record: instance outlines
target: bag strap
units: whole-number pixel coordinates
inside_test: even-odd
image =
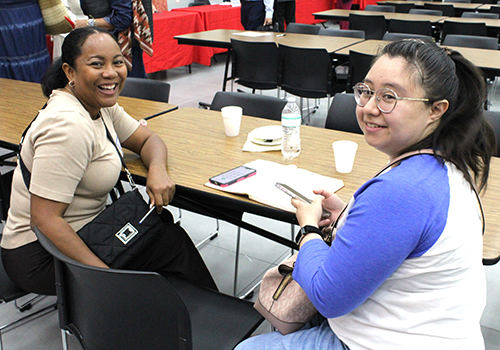
[[[19,163],[21,171],[25,185],[29,191],[31,176],[31,172],[27,168],[21,157],[21,151],[24,140],[27,133],[32,124],[37,118],[40,113],[47,105],[47,103],[45,103],[41,110],[37,114],[34,118],[29,124],[23,132],[21,138],[19,145],[18,155],[19,159]],[[114,141],[112,137],[100,112],[99,111],[99,115],[102,120],[103,124],[105,128],[107,137],[113,145],[117,152],[121,162],[122,166],[126,172],[127,178],[133,190],[137,187],[134,181],[131,174],[126,166],[125,162],[121,153],[118,147]]]
[[[423,149],[405,153],[396,158],[392,161],[387,164],[372,177],[374,178],[380,175],[388,169],[399,163],[404,160],[412,157],[418,155],[426,154],[438,156],[446,160],[439,151],[435,151],[431,149]],[[482,228],[482,233],[484,236],[485,228],[485,217],[481,199],[475,185],[472,183],[472,188],[476,196],[481,214]],[[347,204],[341,211],[331,226],[332,230],[336,228],[339,220],[346,210],[348,206]]]

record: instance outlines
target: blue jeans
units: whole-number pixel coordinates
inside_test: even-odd
[[[326,319],[320,326],[309,328],[305,327],[298,331],[284,336],[277,332],[266,333],[249,338],[238,345],[234,350],[315,350],[319,349],[324,350],[350,350],[333,332],[330,327]]]

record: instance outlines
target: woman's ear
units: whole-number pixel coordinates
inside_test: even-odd
[[[67,63],[63,63],[62,68],[65,73],[66,76],[69,82],[73,81],[74,80],[75,72],[76,74],[75,69],[68,64]]]
[[[449,102],[445,99],[442,100],[436,101],[435,101],[432,106],[430,112],[429,118],[431,123],[432,123],[439,120],[444,113],[448,110],[449,106]]]

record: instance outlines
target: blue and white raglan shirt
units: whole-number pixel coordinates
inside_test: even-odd
[[[352,350],[401,349],[410,350],[445,349],[482,350],[484,345],[480,327],[480,319],[486,302],[486,285],[482,260],[482,230],[481,215],[476,197],[460,171],[451,163],[442,164],[431,155],[418,155],[403,161],[397,166],[364,184],[354,195],[343,218],[331,247],[318,240],[307,241],[301,248],[292,277],[302,286],[317,309],[327,318],[331,328]]]

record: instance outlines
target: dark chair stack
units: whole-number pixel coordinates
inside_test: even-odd
[[[470,23],[456,22],[449,20],[445,20],[442,26],[441,38],[443,42],[448,34],[459,34],[464,35],[483,36],[487,36],[487,29],[485,23]]]
[[[450,2],[463,3],[471,3],[471,0],[443,0],[444,3]]]
[[[386,31],[386,21],[384,15],[367,15],[349,14],[349,29],[356,30],[361,30],[365,32],[365,39],[372,39],[381,40]]]
[[[374,55],[365,54],[363,53],[350,50],[349,53],[349,76],[347,84],[346,93],[352,93],[354,85],[364,80],[365,77],[371,67],[374,57]]]
[[[499,19],[500,16],[499,13],[495,13],[477,12],[463,12],[461,17],[466,18],[482,18]]]
[[[395,7],[395,12],[398,13],[409,13],[410,10],[416,7],[414,3],[404,3],[398,2],[400,3],[394,2],[385,2],[384,5],[392,6]]]
[[[412,39],[430,40],[434,39],[430,36],[414,34],[406,33],[398,33],[386,32],[383,38],[384,41],[396,41],[406,39]]]
[[[383,12],[394,13],[396,9],[395,6],[387,5],[366,5],[364,10],[367,11],[379,12]]]
[[[427,36],[432,36],[432,26],[430,21],[409,21],[405,20],[391,19],[388,26],[388,32],[397,33],[402,33],[415,34]]]
[[[121,93],[121,96],[131,97],[155,101],[169,103],[169,97],[171,85],[167,82],[158,80],[129,77],[126,80],[125,85]]]
[[[495,13],[500,14],[500,6],[491,6],[489,10],[489,13]]]
[[[265,95],[234,92],[224,92],[220,91],[215,94],[210,106],[211,110],[219,111],[226,106],[239,106],[243,108],[243,114],[245,115],[274,120],[281,120],[282,111],[287,102],[287,101],[279,98]]]
[[[251,42],[234,39],[231,39],[231,43],[233,56],[232,71],[232,77],[235,78],[237,83],[252,89],[253,94],[257,90],[270,90],[278,88],[278,77],[279,51],[277,45],[273,42]],[[279,96],[279,90],[276,95]]]
[[[314,35],[319,33],[320,27],[315,25],[309,24],[298,23],[292,22],[287,25],[285,32],[288,33],[308,34],[312,34]]]
[[[248,337],[264,320],[253,308],[252,303],[204,288],[198,287],[184,280],[173,276],[167,280],[157,273],[98,268],[82,264],[63,255],[48,238],[35,227],[35,232],[40,243],[55,259],[59,320],[61,330],[63,337],[63,348],[67,349],[66,331],[71,332],[79,341],[84,349],[112,349],[129,350],[146,349],[179,350],[183,349],[222,350],[231,350],[241,341]]]
[[[411,14],[432,15],[430,16],[443,16],[443,12],[442,10],[428,9],[412,9],[408,12]]]
[[[362,134],[362,132],[357,121],[356,114],[356,104],[353,93],[346,93],[344,94],[336,94],[334,97],[328,113],[325,125],[325,128],[354,133]]]
[[[325,36],[344,37],[349,37],[356,38],[365,39],[365,32],[362,30],[339,29],[327,28],[321,28],[318,34],[319,35]]]
[[[457,34],[448,34],[443,41],[443,45],[450,46],[466,47],[483,49],[498,50],[498,38],[489,37],[483,36],[463,35]]]

